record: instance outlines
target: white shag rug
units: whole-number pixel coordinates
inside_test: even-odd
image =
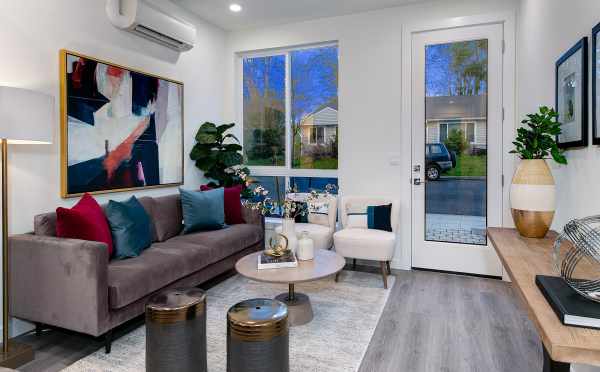
[[[326,372],[357,371],[363,358],[388,298],[389,293],[394,284],[394,276],[388,276],[389,289],[384,291],[381,275],[349,271],[342,271],[338,284],[331,278],[296,285],[296,290],[310,296],[314,314],[314,319],[306,325],[290,328],[290,372]],[[287,291],[287,285],[266,284],[252,281],[237,275],[210,289],[207,295],[207,355],[209,372],[226,372],[226,313],[231,306],[243,300],[253,298],[274,298],[276,295]],[[145,327],[143,326],[112,342],[112,353],[106,355],[103,348],[67,367],[63,372],[130,372],[145,371]]]

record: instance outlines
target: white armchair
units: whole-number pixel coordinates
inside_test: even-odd
[[[333,242],[333,236],[336,227],[337,213],[337,197],[333,195],[324,196],[322,202],[329,204],[324,213],[309,213],[307,217],[308,219],[308,223],[296,223],[295,226],[296,234],[300,237],[301,233],[304,231],[308,232],[309,237],[313,240],[315,249],[331,249]],[[278,234],[282,232],[282,227],[278,226],[275,230]]]
[[[383,278],[384,286],[387,290],[387,275],[391,273],[390,262],[393,259],[396,240],[396,236],[399,214],[399,202],[395,200],[383,198],[355,197],[348,196],[341,199],[341,219],[343,229],[334,234],[334,244],[336,252],[343,256],[348,258],[379,261]],[[372,229],[368,229],[368,225],[366,212],[368,206],[386,205],[392,204],[390,220],[391,222],[392,232]],[[338,278],[336,275],[336,282]]]

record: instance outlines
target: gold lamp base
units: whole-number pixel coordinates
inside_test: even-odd
[[[29,345],[20,343],[10,340],[8,343],[8,352],[4,353],[2,345],[0,345],[0,367],[15,369],[33,360],[34,360],[34,353],[33,348]]]

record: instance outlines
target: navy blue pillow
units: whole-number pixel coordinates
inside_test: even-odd
[[[199,231],[205,231],[222,229],[225,225],[224,200],[224,188],[203,191],[192,191],[180,189],[183,219],[184,219],[184,234]]]
[[[142,251],[150,246],[152,242],[151,223],[150,218],[139,201],[133,196],[125,202],[118,202],[110,200],[105,210],[105,214],[109,223],[113,240],[114,248],[114,258],[121,259],[139,256]]]
[[[391,215],[392,203],[387,205],[373,206],[367,206],[367,220],[369,229],[375,229],[387,231],[392,232],[391,219]]]

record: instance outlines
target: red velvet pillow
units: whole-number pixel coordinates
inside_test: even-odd
[[[57,216],[56,233],[58,237],[78,239],[102,242],[107,244],[109,257],[111,257],[113,252],[113,243],[110,229],[104,213],[101,207],[92,196],[86,193],[71,209],[60,207],[56,209]]]
[[[239,185],[227,188],[224,188],[224,204],[225,220],[226,224],[230,225],[237,224],[241,224],[245,223],[245,222],[242,216],[242,210],[241,199],[242,185]],[[201,185],[201,191],[206,191],[212,189],[212,188],[206,185]]]

